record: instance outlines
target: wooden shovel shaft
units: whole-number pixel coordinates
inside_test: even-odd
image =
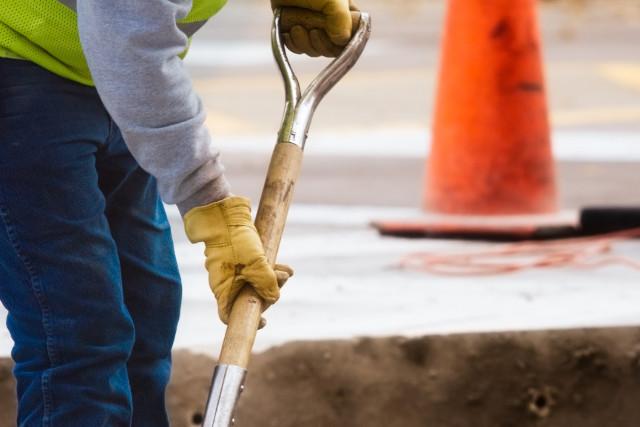
[[[301,147],[291,143],[281,142],[276,145],[273,153],[264,186],[255,223],[257,229],[262,241],[268,261],[274,266],[278,251],[288,213],[293,197],[295,184],[299,176],[303,157],[303,151]]]
[[[294,187],[300,172],[303,154],[301,147],[292,143],[280,142],[275,147],[271,160],[257,214],[255,224],[262,241],[267,259],[271,264],[275,264],[280,243],[294,191]],[[238,296],[233,306],[218,363],[238,366],[246,369],[248,364],[259,324],[262,311],[262,301],[251,287],[247,286]]]
[[[274,150],[264,186],[255,224],[262,241],[268,262],[274,266],[294,191],[294,187],[300,172],[304,146],[314,112],[321,100],[353,66],[360,56],[370,36],[371,24],[369,15],[364,13],[353,18],[358,28],[351,40],[334,61],[326,66],[302,94],[298,80],[287,57],[281,26],[282,9],[275,10],[272,32],[272,47],[275,59],[283,78],[285,89],[285,111],[276,146]],[[263,302],[251,287],[246,285],[234,302],[217,367],[213,379],[203,423],[203,427],[230,427],[233,423],[233,412],[243,387],[243,383],[261,317]]]

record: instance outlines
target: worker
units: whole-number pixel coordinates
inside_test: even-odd
[[[182,61],[192,35],[223,6],[223,0],[4,0],[0,9],[0,299],[8,312],[7,325],[14,342],[12,354],[17,385],[19,426],[73,427],[168,426],[164,392],[169,379],[171,351],[181,304],[181,285],[167,218],[161,201],[179,206],[189,240],[205,243],[205,263],[221,320],[226,322],[235,297],[245,284],[250,284],[269,306],[279,298],[279,288],[293,272],[286,266],[271,267],[265,259],[261,241],[252,223],[248,199],[232,195],[219,155],[205,126],[205,112]],[[298,53],[333,55],[348,42],[352,26],[349,0],[271,0],[272,8],[287,7],[299,14],[301,25],[295,25],[285,37],[289,48]],[[304,15],[324,18],[325,30],[306,28]]]

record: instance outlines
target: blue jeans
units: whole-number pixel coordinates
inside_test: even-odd
[[[67,81],[25,61],[0,59],[0,299],[8,311],[7,325],[15,344],[12,353],[19,401],[18,420],[19,426],[86,426],[168,426],[164,395],[170,372],[170,354],[179,315],[181,287],[168,221],[153,178],[140,168],[127,149],[119,131],[104,108],[95,89]]]

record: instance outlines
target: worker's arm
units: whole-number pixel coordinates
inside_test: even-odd
[[[160,192],[164,202],[177,204],[183,214],[192,208],[222,199],[229,194],[229,187],[224,177],[218,151],[212,146],[210,136],[204,125],[205,112],[201,101],[194,91],[190,78],[179,55],[187,48],[188,38],[177,27],[176,20],[186,16],[191,6],[191,1],[149,0],[84,0],[77,2],[78,22],[82,46],[98,92],[108,111],[120,129],[132,154],[144,169],[157,178]]]
[[[179,56],[187,48],[188,38],[176,27],[176,21],[187,14],[191,6],[189,1],[174,2],[167,0],[84,0],[78,2],[78,21],[82,46],[98,92],[107,109],[120,129],[131,152],[143,168],[157,178],[161,194],[165,202],[177,204],[184,217],[186,233],[191,241],[205,243],[205,265],[210,275],[210,285],[217,299],[221,319],[226,322],[234,299],[243,286],[251,284],[268,305],[278,300],[279,288],[293,272],[286,266],[271,267],[266,260],[261,242],[251,218],[249,200],[230,196],[217,149],[212,146],[208,132],[204,125],[205,115],[202,103],[194,91],[188,74]]]

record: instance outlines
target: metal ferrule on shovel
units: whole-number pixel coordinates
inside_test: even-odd
[[[369,38],[371,30],[371,21],[368,14],[362,12],[355,21],[357,29],[351,40],[339,56],[322,71],[302,94],[298,80],[288,60],[281,32],[281,11],[277,10],[274,15],[272,34],[272,47],[274,56],[283,77],[286,95],[284,116],[267,175],[255,223],[263,244],[267,260],[274,265],[296,182],[301,168],[303,151],[314,112],[323,98],[334,86],[355,64],[361,55]],[[242,390],[249,360],[262,313],[262,301],[248,285],[238,296],[232,309],[217,367],[214,372],[213,379],[204,417],[203,427],[228,427],[234,424],[233,413]]]

